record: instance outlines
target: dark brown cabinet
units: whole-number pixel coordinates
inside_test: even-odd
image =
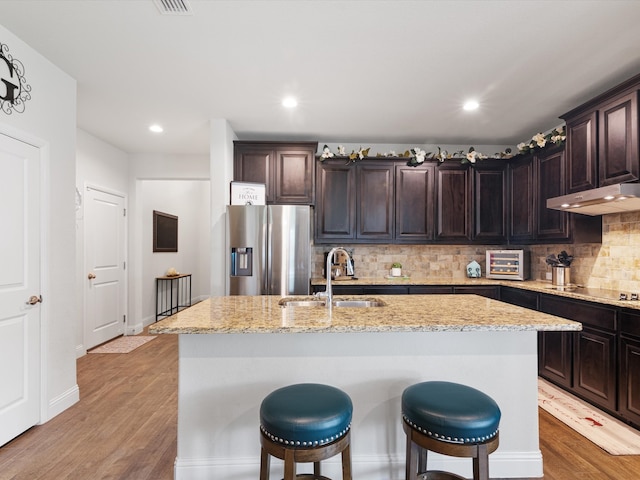
[[[471,240],[471,183],[469,169],[466,165],[452,163],[439,165],[436,170],[436,230],[435,237],[437,241],[455,243],[466,243]]]
[[[434,189],[435,165],[431,164],[424,164],[415,168],[401,164],[395,166],[395,237],[396,243],[422,243],[433,240],[435,201]]]
[[[638,91],[634,91],[615,98],[598,107],[599,131],[599,184],[603,186],[623,182],[634,181],[640,179],[640,162],[638,156],[638,142],[639,138],[638,125]]]
[[[266,184],[266,201],[270,204],[312,204],[314,196],[313,181],[315,154],[317,147],[317,142],[267,142],[235,141],[234,146],[234,180],[238,181],[262,183]]]
[[[569,224],[569,213],[551,209],[546,206],[547,199],[565,194],[566,177],[565,179],[566,165],[564,147],[555,147],[546,149],[535,156],[534,165],[536,172],[535,176],[537,189],[535,193],[536,213],[536,240],[543,241],[561,241],[570,239]]]
[[[393,240],[394,228],[394,184],[395,172],[394,163],[380,161],[356,166],[356,211],[357,227],[355,239],[369,243],[382,242],[388,243]]]
[[[485,285],[487,286],[453,286],[453,293],[458,294],[473,294],[493,299],[500,300],[500,286]]]
[[[534,202],[535,196],[534,192],[535,184],[534,161],[533,155],[525,155],[514,159],[510,162],[507,170],[509,195],[508,193],[509,205],[508,214],[509,242],[517,244],[532,241],[535,237],[535,213]]]
[[[594,98],[562,116],[567,125],[568,182],[567,189],[568,193],[578,192],[582,190],[624,182],[635,181],[640,179],[638,97],[640,86],[640,74]]]
[[[567,121],[566,126],[567,130],[566,145],[567,159],[568,163],[567,168],[567,193],[573,193],[598,187],[597,169],[598,171],[597,156],[597,113],[592,111]]]
[[[506,162],[501,160],[493,161],[489,159],[476,164],[470,171],[473,178],[473,238],[476,243],[501,243],[506,241],[507,237],[506,221],[507,203],[507,189]]]
[[[348,241],[352,243],[389,243],[393,242],[394,224],[394,183],[395,173],[394,164],[390,162],[375,162],[356,164],[346,164],[344,160],[327,160],[317,163],[316,243],[331,243],[337,241]]]
[[[636,312],[623,310],[620,315],[619,381],[619,402],[618,406],[619,412],[622,417],[636,425],[640,425],[640,312]]]
[[[572,358],[572,334],[567,332],[539,332],[538,337],[538,371],[539,375],[558,384],[568,388],[572,387],[572,373],[573,369]]]
[[[315,239],[317,243],[330,243],[337,240],[355,240],[356,216],[356,170],[353,165],[345,164],[345,160],[327,160],[323,162],[317,162],[316,185]]]
[[[557,332],[557,336],[565,334],[566,338],[549,340],[551,346],[541,353],[540,364],[550,366],[539,374],[570,388],[572,392],[609,411],[615,411],[617,394],[616,389],[617,368],[616,345],[616,309],[587,302],[576,301],[550,295],[540,295],[540,310],[544,312],[581,322],[584,330],[571,334]],[[572,370],[570,384],[564,375]],[[554,343],[557,347],[567,349],[561,352],[553,349]],[[551,338],[551,331],[546,336]]]

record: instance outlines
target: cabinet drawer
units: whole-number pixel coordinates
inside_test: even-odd
[[[371,294],[388,295],[409,294],[409,286],[402,286],[390,285],[388,286],[367,286],[363,287],[363,293],[366,295]]]
[[[420,285],[416,286],[409,286],[409,294],[453,294],[453,286],[445,286],[441,285],[435,286],[431,285]]]
[[[500,292],[500,300],[504,302],[535,310],[538,310],[538,293],[534,292],[521,290],[516,288],[508,287],[501,287]]]
[[[622,334],[640,337],[640,313],[635,313],[627,311],[622,311],[620,314],[620,333]]]
[[[474,294],[485,297],[493,299],[498,299],[500,298],[498,286],[454,286],[454,294]]]
[[[601,306],[593,303],[569,300],[549,295],[541,295],[540,302],[540,310],[547,313],[580,322],[586,325],[610,331],[615,331],[616,327],[616,313],[615,309]]]

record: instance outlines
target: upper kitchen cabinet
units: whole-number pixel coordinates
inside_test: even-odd
[[[567,123],[567,156],[569,177],[567,186],[568,194],[600,186],[604,186],[622,182],[637,181],[640,177],[638,106],[638,91],[640,87],[640,74],[569,112],[561,116]]]
[[[569,222],[569,213],[547,208],[547,199],[563,195],[566,191],[566,160],[564,147],[550,147],[539,152],[534,159],[534,168],[536,169],[537,193],[535,197],[536,209],[536,239],[542,241],[550,240],[561,241],[570,239]]]
[[[393,161],[362,161],[357,164],[346,163],[345,159],[317,161],[316,230],[315,238],[317,243],[332,243],[336,241],[348,241],[352,243],[391,243],[393,239],[394,215],[394,185],[395,173]]]
[[[566,194],[566,173],[568,169],[564,147],[554,146],[540,150],[535,154],[520,155],[509,161],[508,174],[509,206],[509,243],[514,244],[565,242],[601,242],[602,228],[601,218],[569,213],[550,209],[546,205],[546,199]]]
[[[597,115],[594,110],[571,120],[567,120],[566,129],[566,149],[568,165],[567,173],[568,177],[567,193],[573,193],[598,187],[597,172]]]
[[[270,142],[234,141],[234,180],[241,181],[262,183],[266,184],[266,200],[268,204],[312,204],[314,197],[313,185],[314,161],[317,148],[317,142]]]
[[[315,240],[319,243],[329,243],[339,240],[347,240],[352,241],[355,237],[356,215],[356,167],[347,163],[343,160],[326,160],[317,162],[316,185]]]
[[[469,167],[455,162],[445,163],[436,167],[436,228],[435,237],[437,241],[452,243],[468,243],[471,239],[471,218],[472,212],[471,203],[472,199],[471,176]]]
[[[638,180],[640,176],[640,161],[638,157],[638,92],[635,90],[629,93],[619,96],[599,107],[598,111],[599,125],[599,185],[603,186],[618,183]]]
[[[396,243],[422,243],[433,240],[434,226],[434,215],[435,199],[434,190],[435,164],[427,163],[416,167],[412,167],[405,164],[398,164],[395,168],[395,237]]]
[[[507,172],[507,162],[503,160],[484,160],[475,164],[470,171],[473,178],[473,238],[476,243],[502,243],[506,241],[507,235],[506,223],[507,215]]]
[[[532,154],[517,157],[510,161],[507,169],[509,196],[508,222],[509,230],[509,239],[510,243],[525,243],[534,240],[535,236],[535,230],[536,212],[534,206],[535,195],[534,193],[535,185],[534,158]]]

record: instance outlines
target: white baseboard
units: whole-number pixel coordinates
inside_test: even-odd
[[[79,389],[77,384],[62,394],[52,399],[48,403],[45,418],[42,419],[41,423],[45,423],[72,406],[80,400]]]
[[[241,458],[202,458],[176,459],[174,466],[174,480],[205,480],[213,478],[223,478],[227,480],[244,480],[258,477],[259,467],[259,458]],[[490,455],[490,474],[492,478],[543,478],[543,472],[541,451],[535,452],[496,452]],[[371,480],[405,480],[405,460],[403,455],[393,455],[383,458],[361,455],[352,457],[352,470],[355,477]],[[430,453],[428,466],[430,470],[440,470],[452,472],[467,478],[472,478],[472,461],[468,458],[454,458]],[[340,455],[322,462],[323,474],[331,478],[341,478],[341,470]],[[282,460],[272,459],[271,478],[281,478],[283,475]],[[305,473],[310,466],[302,464],[298,473]]]

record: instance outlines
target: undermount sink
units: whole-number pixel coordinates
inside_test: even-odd
[[[384,302],[378,299],[372,298],[359,299],[351,298],[344,299],[333,299],[332,306],[336,308],[366,308],[387,306]],[[314,297],[313,299],[308,299],[292,297],[286,297],[279,300],[279,305],[285,307],[326,307],[326,299]]]
[[[333,300],[333,307],[381,307],[386,305],[378,300]]]
[[[291,307],[325,307],[327,302],[315,300],[288,300],[284,299],[280,301],[280,306]]]

